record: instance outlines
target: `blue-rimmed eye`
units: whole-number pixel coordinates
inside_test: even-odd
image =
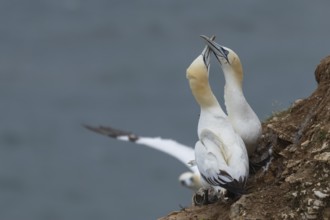
[[[222,51],[227,57],[229,53],[230,52],[222,47],[221,48]]]

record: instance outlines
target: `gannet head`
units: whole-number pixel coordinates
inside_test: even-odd
[[[225,74],[228,73],[234,76],[237,81],[241,84],[243,80],[243,71],[241,63],[239,57],[234,51],[229,48],[220,45],[212,40],[212,39],[202,35],[201,37],[205,40],[210,49],[214,54],[219,62]]]
[[[187,69],[186,74],[187,79],[191,82],[192,82],[196,81],[205,83],[205,80],[208,81],[208,75],[210,63],[210,50],[208,46],[206,46],[202,52],[190,65]]]
[[[202,52],[190,65],[187,69],[186,74],[187,80],[188,78],[190,88],[197,102],[202,108],[204,107],[208,107],[216,105],[218,105],[218,103],[216,99],[213,94],[209,84],[209,77],[210,55],[210,50],[208,46],[206,46]],[[216,37],[212,36],[211,38],[212,40]]]
[[[199,190],[202,186],[201,183],[200,176],[195,173],[191,172],[184,172],[186,173],[182,173],[179,177],[179,181],[181,184],[182,185],[190,189],[195,191]]]

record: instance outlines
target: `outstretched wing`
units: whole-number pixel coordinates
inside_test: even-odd
[[[115,139],[123,141],[127,141],[142,145],[148,146],[149,147],[163,152],[174,157],[180,161],[194,173],[199,173],[198,168],[195,166],[188,165],[190,164],[188,163],[195,159],[194,152],[192,148],[179,143],[173,140],[169,139],[163,139],[159,137],[142,137],[134,134],[130,132],[124,131],[110,127],[101,126],[97,127],[90,126],[85,124],[84,127],[90,130],[103,135],[108,136]]]

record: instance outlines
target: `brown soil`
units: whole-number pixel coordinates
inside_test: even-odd
[[[251,188],[248,193],[235,202],[219,202],[215,204],[198,207],[194,206],[170,214],[159,220],[204,219],[300,219],[330,219],[330,55],[322,60],[315,71],[315,75],[318,87],[308,98],[296,101],[290,108],[273,116],[263,123],[263,134],[258,148],[251,161],[258,162],[267,156],[268,149],[272,148],[272,161],[269,166],[268,170],[261,169],[249,177],[249,184]]]

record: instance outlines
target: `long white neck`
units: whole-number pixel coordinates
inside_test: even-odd
[[[239,78],[236,73],[234,73],[232,69],[227,68],[223,68],[223,70],[225,78],[226,83],[225,84],[224,92],[224,96],[227,113],[229,118],[237,116],[244,115],[246,108],[248,104],[244,96],[242,88],[242,78]]]
[[[201,109],[210,109],[208,110],[215,109],[221,112],[224,116],[225,114],[222,110],[217,100],[217,99],[213,93],[209,83],[209,77],[208,70],[205,65],[204,65],[202,56],[198,56],[194,61],[189,67],[187,70],[187,77],[189,81],[189,85],[193,95],[198,104],[200,105]]]
[[[219,122],[220,118],[227,118],[226,114],[225,114],[213,93],[209,83],[209,76],[207,67],[204,64],[202,56],[198,56],[193,62],[187,69],[187,77],[189,81],[190,88],[194,97],[196,101],[199,105],[201,109],[201,111],[198,126],[198,137],[201,133],[206,128],[211,130],[217,133],[219,129]]]
[[[224,98],[228,117],[235,131],[240,135],[244,142],[246,146],[249,155],[251,155],[254,151],[258,140],[261,134],[261,124],[258,117],[245,99],[242,88],[242,76],[238,77],[233,73],[231,69],[223,69],[225,77],[226,82],[224,92]]]

